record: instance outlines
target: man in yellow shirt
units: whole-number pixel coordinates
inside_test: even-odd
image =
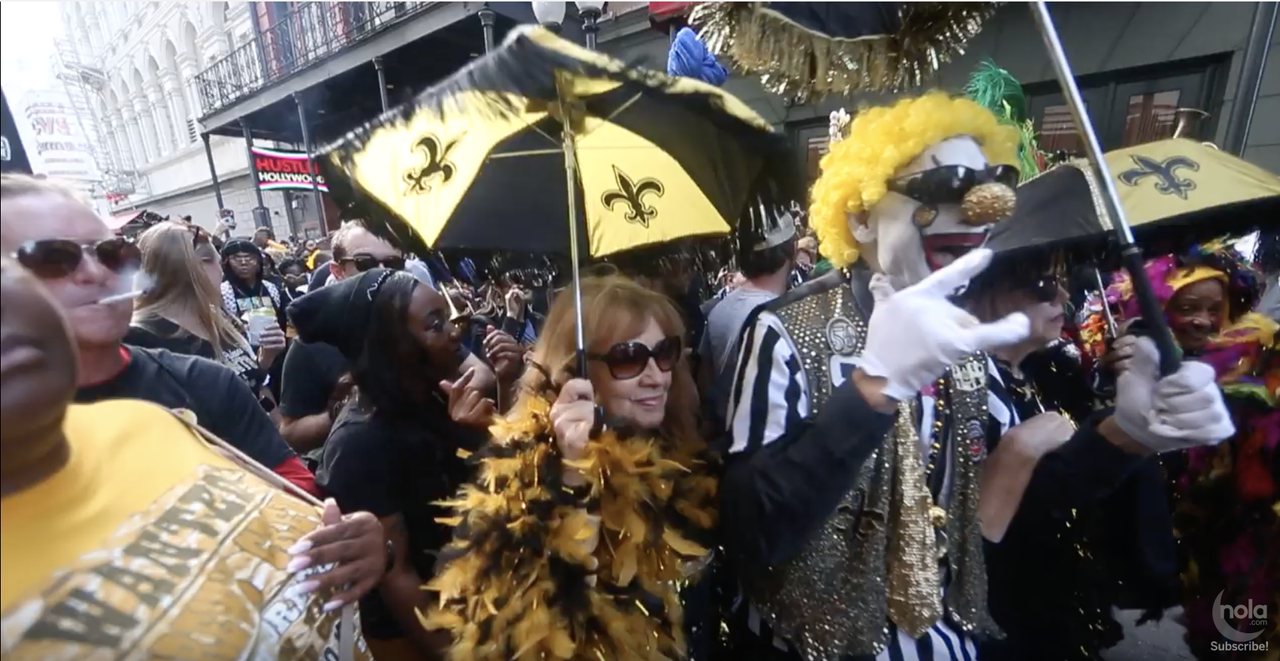
[[[331,565],[330,560],[352,556],[339,546],[360,542],[361,522],[337,521],[337,511],[326,508],[324,528],[318,510],[211,451],[196,431],[167,410],[141,401],[122,400],[71,406],[76,384],[76,357],[66,321],[40,283],[10,259],[0,258],[0,294],[5,302],[0,332],[0,608],[2,623],[0,655],[6,659],[115,658],[124,650],[139,658],[202,659],[368,659],[355,619],[340,608],[353,597],[341,587],[372,585],[380,574],[359,562]]]

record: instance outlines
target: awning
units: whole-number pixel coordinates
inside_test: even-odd
[[[113,216],[105,220],[110,230],[117,230],[123,227],[143,214],[145,210],[136,210]]]
[[[649,2],[649,17],[651,26],[666,33],[672,24],[683,25],[687,22],[687,17],[695,4],[694,2]]]

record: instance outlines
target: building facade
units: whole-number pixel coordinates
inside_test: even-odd
[[[200,133],[201,99],[195,88],[195,75],[253,37],[249,2],[61,2],[64,39],[57,44],[56,66],[69,98],[86,124],[90,149],[103,176],[103,188],[117,218],[144,209],[161,215],[186,216],[211,229],[220,215],[211,180],[209,159]],[[238,219],[250,219],[257,203],[244,142],[230,137],[210,136],[209,151],[221,185],[222,206],[234,210]],[[285,193],[267,191],[263,198],[277,236],[292,234],[298,210]]]

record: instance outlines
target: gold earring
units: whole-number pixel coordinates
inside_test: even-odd
[[[915,209],[912,214],[912,220],[915,226],[919,228],[929,227],[936,219],[938,215],[938,209],[932,205],[922,204]]]

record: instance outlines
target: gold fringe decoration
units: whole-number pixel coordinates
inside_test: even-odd
[[[685,656],[679,589],[689,565],[710,553],[703,543],[716,522],[717,481],[710,456],[701,439],[666,440],[607,431],[589,444],[588,457],[573,465],[589,477],[587,486],[575,491],[560,484],[562,466],[549,419],[551,400],[527,396],[508,417],[492,426],[493,441],[477,455],[478,479],[445,505],[454,508],[460,525],[455,540],[442,553],[440,572],[425,588],[439,593],[439,606],[419,617],[424,627],[451,631],[450,661],[564,660],[583,661],[664,661]],[[590,544],[598,521],[598,543]]]
[[[729,57],[743,72],[760,75],[762,84],[768,91],[803,102],[819,99],[829,94],[846,95],[862,91],[895,93],[921,86],[945,63],[955,55],[963,54],[964,43],[978,34],[984,22],[992,16],[998,3],[964,2],[898,3],[902,28],[896,33],[844,39],[812,31],[764,7],[764,3],[709,2],[698,4],[691,16],[691,23],[700,26],[700,35],[712,52]]]

